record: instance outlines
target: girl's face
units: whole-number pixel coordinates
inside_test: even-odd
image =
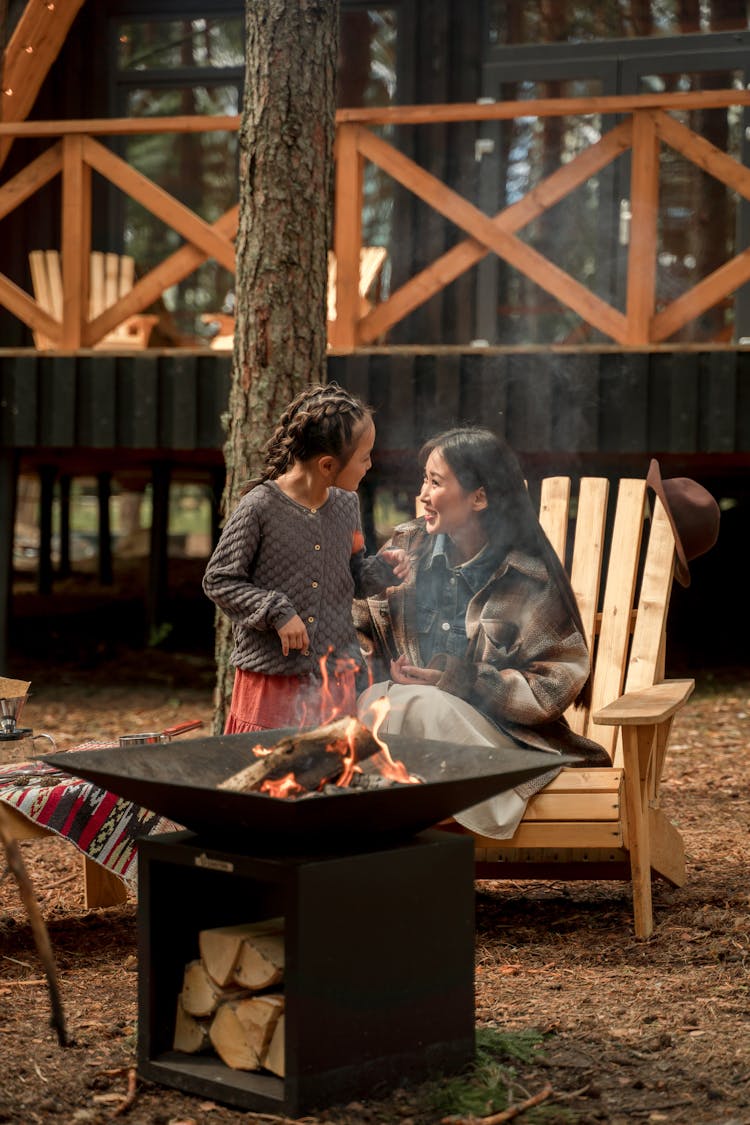
[[[332,482],[335,486],[345,490],[355,492],[364,476],[371,466],[371,454],[375,439],[375,428],[372,419],[368,417],[365,422],[357,444],[350,458],[337,472]]]
[[[484,489],[480,488],[469,492],[463,489],[454,473],[438,449],[434,449],[426,460],[423,483],[418,498],[423,507],[428,535],[443,533],[451,537],[478,523],[479,513],[487,507]]]

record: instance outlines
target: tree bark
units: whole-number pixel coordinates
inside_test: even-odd
[[[247,0],[245,18],[246,40],[245,92],[240,136],[240,213],[236,252],[236,328],[224,455],[227,473],[222,505],[225,516],[232,510],[243,485],[261,470],[264,446],[284,406],[309,382],[325,381],[327,253],[330,243],[339,6],[337,0]],[[214,730],[221,733],[234,679],[230,665],[231,629],[228,620],[219,612],[216,631],[217,684]]]

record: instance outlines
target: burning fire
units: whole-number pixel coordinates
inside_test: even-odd
[[[279,780],[266,779],[262,784],[259,791],[269,794],[271,796],[284,798],[291,797],[304,792],[304,788],[298,783],[293,773],[291,772]]]
[[[379,736],[380,729],[391,708],[390,700],[385,696],[375,701],[372,707],[376,717],[371,730],[373,737],[380,747],[380,751],[373,759],[384,778],[402,783],[417,784],[421,780],[417,777],[409,774],[402,762],[394,760],[391,756],[388,746]]]
[[[325,745],[326,752],[340,755],[342,768],[335,782],[320,781],[317,792],[331,782],[338,788],[349,788],[364,771],[358,760],[357,738],[364,729],[355,714],[357,662],[350,658],[336,659],[333,663],[332,672],[335,683],[335,691],[330,680],[329,661],[332,650],[320,659],[322,685],[319,706],[323,726],[337,721],[342,725],[347,716],[349,721],[343,732]],[[378,734],[390,710],[390,703],[386,696],[374,703],[375,720],[370,733],[379,749],[366,758],[386,780],[402,784],[418,784],[422,779],[410,774],[402,762],[392,758],[388,745]],[[292,798],[311,790],[300,784],[293,771],[280,778],[266,778],[258,790],[275,797]],[[261,758],[273,753],[275,748],[256,744],[252,749],[254,756]]]

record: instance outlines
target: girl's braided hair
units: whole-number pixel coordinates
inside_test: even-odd
[[[295,397],[282,414],[275,431],[266,446],[265,465],[260,481],[274,480],[284,473],[297,461],[305,461],[315,456],[332,455],[344,465],[353,453],[365,422],[372,417],[373,410],[335,382],[315,384],[308,387]]]

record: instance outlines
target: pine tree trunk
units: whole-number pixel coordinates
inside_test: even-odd
[[[259,474],[265,445],[283,408],[308,382],[325,381],[327,252],[330,242],[336,71],[339,17],[337,0],[247,0],[245,92],[240,140],[240,213],[237,243],[235,344],[224,453],[227,475],[223,499],[224,514],[232,511],[244,482]],[[234,674],[230,665],[231,631],[227,619],[218,613],[216,635],[217,678],[215,732],[222,732]]]

